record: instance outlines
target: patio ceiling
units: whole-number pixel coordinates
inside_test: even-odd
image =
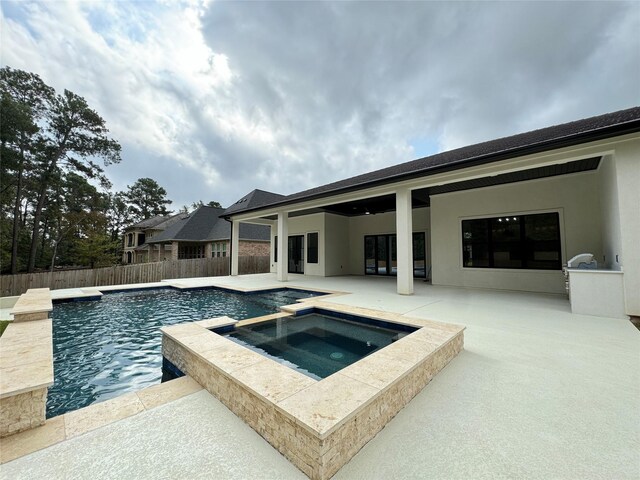
[[[413,208],[425,207],[430,205],[430,196],[440,194],[519,182],[583,172],[597,169],[602,157],[593,157],[570,162],[540,167],[514,172],[496,175],[443,185],[419,189],[412,191],[412,204]],[[291,212],[288,217],[294,217],[326,212],[346,216],[357,216],[395,211],[395,194],[387,195],[334,204],[316,208]],[[273,220],[278,219],[275,215],[262,218]]]

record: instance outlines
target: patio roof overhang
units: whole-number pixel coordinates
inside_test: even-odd
[[[412,193],[412,208],[430,207],[430,196],[439,194],[494,186],[596,170],[600,163],[602,155],[598,155],[568,162],[541,166],[499,174],[497,174],[415,189]],[[319,213],[330,213],[349,217],[390,212],[396,209],[395,193],[383,193],[347,201],[338,201],[324,205],[290,211],[289,216],[291,218]],[[277,220],[277,213],[272,213],[252,219],[255,221],[265,221],[272,222]]]

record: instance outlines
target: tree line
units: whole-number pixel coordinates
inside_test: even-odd
[[[111,184],[103,169],[121,161],[121,146],[109,133],[104,119],[80,96],[68,90],[58,93],[36,74],[8,67],[0,68],[0,270],[4,273],[32,272],[38,269],[53,269],[57,266],[87,266],[94,267],[112,265],[120,261],[122,245],[121,236],[125,227],[152,216],[172,213],[167,207],[172,203],[167,197],[167,192],[152,178],[141,178],[121,192],[111,192]],[[201,200],[191,207],[202,206]]]

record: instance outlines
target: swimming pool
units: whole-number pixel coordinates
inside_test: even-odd
[[[236,328],[225,336],[231,340],[317,380],[327,377],[349,365],[390,344],[417,329],[388,324],[384,327],[372,324],[366,324],[361,321],[346,320],[338,317],[313,313],[297,317],[286,317]]]
[[[100,300],[56,303],[52,312],[54,353],[54,385],[48,390],[47,417],[51,418],[73,410],[160,382],[162,362],[160,327],[173,324],[227,315],[237,320],[255,317],[277,312],[280,306],[294,303],[299,299],[320,295],[315,292],[289,289],[247,294],[211,289],[178,290],[169,288],[104,294]]]

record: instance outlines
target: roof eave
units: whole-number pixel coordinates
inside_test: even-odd
[[[494,162],[543,152],[556,149],[574,146],[584,143],[607,139],[618,136],[640,132],[640,120],[635,120],[592,131],[583,132],[566,137],[562,137],[542,142],[493,153],[482,155],[471,159],[467,159],[414,171],[395,175],[384,178],[361,183],[320,193],[239,211],[220,216],[228,220],[233,216],[300,203],[352,192],[405,180],[471,167],[478,166]]]

